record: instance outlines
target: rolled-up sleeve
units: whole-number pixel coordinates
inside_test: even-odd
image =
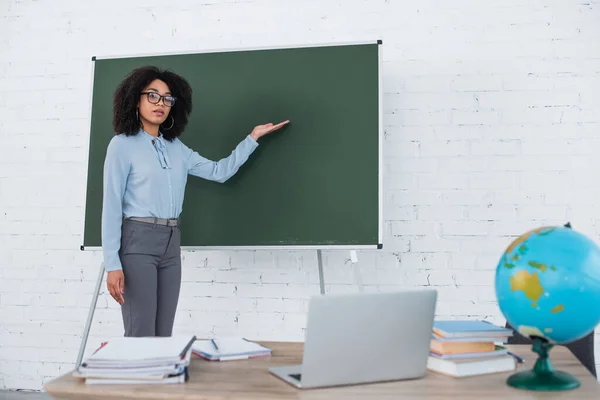
[[[109,144],[104,164],[103,177],[103,197],[101,231],[102,231],[102,246],[105,270],[109,272],[122,269],[119,254],[121,239],[121,232],[123,213],[123,200],[128,176],[130,169],[130,160],[123,148],[124,142],[116,135]]]
[[[184,155],[189,174],[200,177],[205,179],[222,183],[226,181],[236,173],[258,146],[258,144],[249,134],[232,152],[229,156],[218,161],[213,161],[203,157],[197,152],[190,149],[182,143]]]

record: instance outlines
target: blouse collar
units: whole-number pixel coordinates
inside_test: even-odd
[[[141,132],[149,139],[155,150],[160,163],[163,169],[168,169],[173,168],[169,158],[164,137],[159,130],[159,136],[155,137],[151,135],[142,129],[141,128]]]

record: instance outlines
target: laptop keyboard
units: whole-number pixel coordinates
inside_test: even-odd
[[[299,381],[301,381],[301,374],[289,374],[289,376]]]

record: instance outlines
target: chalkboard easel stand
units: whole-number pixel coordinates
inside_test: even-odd
[[[357,256],[355,250],[350,250],[350,259],[353,265],[353,269],[354,275],[359,292],[363,293],[363,285],[357,261]],[[318,270],[319,276],[320,292],[323,296],[325,293],[324,276],[323,269],[322,252],[319,248],[317,251]]]
[[[105,270],[103,261],[100,265],[100,268],[91,302],[89,311],[84,330],[83,335],[78,354],[75,366],[75,369],[78,370],[81,365],[83,356],[87,342],[90,329],[96,307],[100,289],[103,279]]]

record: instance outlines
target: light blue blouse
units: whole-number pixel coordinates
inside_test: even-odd
[[[111,271],[122,269],[118,253],[120,248],[122,221],[124,217],[141,217],[178,218],[182,210],[185,189],[188,173],[211,181],[224,182],[235,174],[259,144],[249,135],[237,146],[229,156],[218,161],[208,160],[189,148],[177,138],[170,143],[161,136],[156,138],[141,129],[136,136],[115,135],[108,145],[104,166],[102,224],[102,245],[105,269]]]

